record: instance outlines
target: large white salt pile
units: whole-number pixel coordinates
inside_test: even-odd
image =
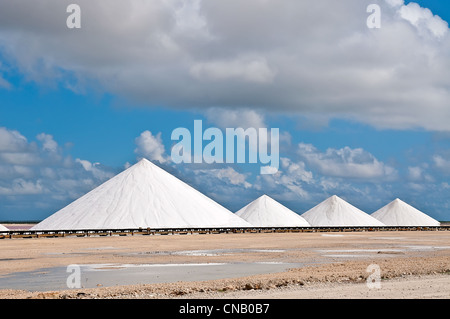
[[[104,229],[143,228],[216,227],[250,227],[251,225],[211,199],[154,164],[144,159],[96,188],[31,228],[33,230],[84,229]]]
[[[385,206],[381,208],[375,212],[371,215],[382,222],[386,225],[391,226],[440,226],[440,222],[436,220],[415,208],[408,204],[397,198]]]
[[[306,220],[313,226],[384,226],[384,224],[378,220],[357,208],[335,195],[333,195],[327,199],[301,215]]]
[[[299,227],[310,226],[310,224],[302,217],[293,211],[284,206],[267,195],[263,195],[241,209],[236,214],[254,226],[259,227]]]
[[[4,226],[0,224],[0,231],[8,231],[9,229]]]

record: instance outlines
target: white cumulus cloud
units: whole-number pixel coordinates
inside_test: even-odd
[[[70,201],[77,198],[114,175],[112,170],[98,164],[92,164],[85,160],[74,160],[69,156],[64,155],[61,148],[50,134],[42,133],[36,136],[36,141],[30,141],[18,131],[9,129],[5,127],[0,127],[0,210],[3,214],[1,218],[8,218],[12,219],[19,218],[22,213],[42,213],[49,215]],[[42,209],[36,212],[36,208]]]
[[[349,147],[345,147],[340,149],[329,148],[323,153],[314,146],[310,144],[300,143],[298,146],[298,155],[311,167],[316,169],[322,174],[328,176],[365,179],[376,179],[380,178],[389,179],[393,179],[397,177],[397,173],[396,169],[378,160],[370,153],[361,148],[353,149]]]
[[[167,161],[165,153],[165,148],[162,141],[161,137],[161,133],[158,133],[155,137],[150,131],[146,130],[141,133],[140,136],[135,139],[135,142],[137,146],[135,149],[135,153],[139,156],[141,156],[153,161],[157,161],[163,163]]]
[[[403,5],[399,10],[400,16],[404,19],[408,21],[417,28],[420,32],[427,31],[431,32],[431,34],[438,38],[440,38],[446,35],[448,31],[448,23],[438,16],[433,14],[428,8],[422,8],[418,3],[411,2],[407,5]]]
[[[32,0],[9,1],[0,0],[0,46],[4,64],[23,74],[25,79],[44,85],[55,82],[80,93],[91,87],[143,104],[179,108],[245,108],[284,112],[319,118],[345,118],[367,123],[378,128],[410,129],[419,127],[431,130],[448,131],[450,80],[444,73],[450,67],[448,23],[431,11],[414,3],[405,4],[399,0],[380,2],[382,13],[382,26],[379,30],[366,28],[367,7],[372,1],[350,0],[341,1],[247,0],[244,5],[239,0],[142,1],[138,0],[78,1],[82,11],[82,29],[70,31],[65,24],[65,10],[70,1]]]

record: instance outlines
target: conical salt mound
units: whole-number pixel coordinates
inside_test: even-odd
[[[0,231],[8,231],[9,229],[4,226],[0,224]]]
[[[96,188],[30,229],[34,230],[83,229],[105,229],[144,228],[215,227],[250,227],[251,225],[211,199],[144,158],[139,162]]]
[[[335,195],[334,195],[309,210],[300,216],[304,218],[313,226],[384,226],[384,224],[368,214],[362,211]]]
[[[311,225],[306,220],[296,213],[266,195],[263,195],[236,212],[236,215],[242,218],[254,226],[259,227],[307,227]]]
[[[371,215],[382,222],[386,225],[391,226],[440,226],[440,223],[436,220],[408,204],[397,198],[393,201],[378,210]]]

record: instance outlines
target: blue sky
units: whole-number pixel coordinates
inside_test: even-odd
[[[108,7],[80,0],[82,28],[70,31],[65,24],[65,1],[22,1],[15,7],[1,0],[0,27],[0,220],[39,220],[48,216],[143,157],[150,159],[234,211],[265,193],[301,214],[329,196],[336,194],[369,213],[398,197],[440,220],[450,220],[450,109],[447,102],[450,94],[450,79],[445,72],[450,64],[449,4],[444,1],[345,1],[319,6],[312,1],[267,1],[264,5],[252,0],[244,7],[240,1],[168,1],[149,1],[145,8],[133,7],[134,1],[116,1]],[[172,131],[178,127],[193,128],[193,120],[202,119],[205,127],[274,127],[280,129],[280,169],[276,175],[259,175],[260,164],[173,164],[170,159]],[[368,29],[366,6],[377,2],[381,8],[381,29]],[[36,13],[32,19],[26,14],[31,10]],[[120,12],[121,19],[110,20]]]

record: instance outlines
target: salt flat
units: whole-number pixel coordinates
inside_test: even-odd
[[[242,282],[250,281],[269,286],[278,281],[287,282],[309,278],[332,281],[343,277],[356,278],[367,276],[365,269],[370,264],[380,264],[389,276],[406,273],[424,274],[450,270],[450,250],[448,246],[450,239],[450,232],[441,231],[419,232],[414,231],[406,232],[385,231],[387,232],[356,232],[326,236],[322,233],[271,233],[180,235],[156,236],[36,238],[28,239],[5,239],[1,241],[0,260],[0,274],[3,278],[17,276],[21,272],[33,272],[42,276],[53,269],[61,269],[58,285],[63,290],[67,275],[64,271],[68,265],[76,264],[86,266],[109,265],[102,271],[83,273],[89,275],[90,283],[101,286],[93,289],[101,294],[111,289],[131,285],[146,286],[152,282],[144,280],[145,275],[150,276],[151,271],[159,269],[161,277],[157,284],[167,291],[172,291],[170,284],[184,285],[198,288],[228,284],[216,281],[223,280]],[[198,271],[200,266],[213,272],[214,267],[206,268],[202,264],[221,266],[220,271],[208,277],[207,272]],[[35,286],[29,290],[46,290],[51,288]],[[193,267],[180,266],[192,264]],[[6,289],[15,287],[1,286]],[[11,291],[6,294],[11,297]],[[22,289],[27,289],[25,284]]]

